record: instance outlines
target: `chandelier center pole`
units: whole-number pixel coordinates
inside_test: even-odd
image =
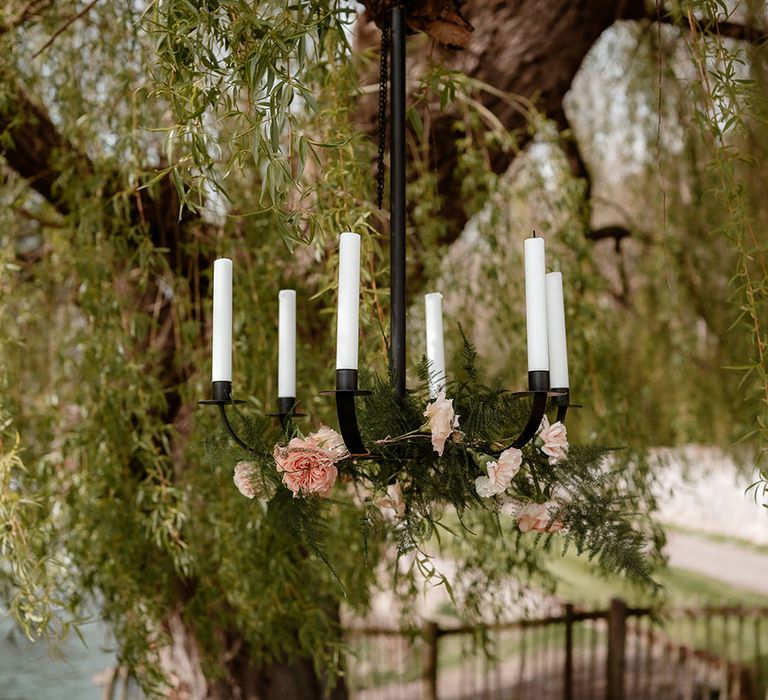
[[[391,57],[390,102],[391,106],[390,155],[390,250],[391,306],[390,347],[393,385],[398,395],[404,398],[406,390],[406,260],[405,243],[406,211],[406,145],[405,141],[406,97],[405,65],[406,59],[406,21],[405,8],[400,5],[391,8]]]

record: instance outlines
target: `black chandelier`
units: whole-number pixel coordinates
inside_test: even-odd
[[[523,429],[509,447],[520,449],[533,439],[550,404],[557,408],[557,421],[564,422],[570,403],[561,276],[559,272],[545,275],[543,239],[535,235],[525,245],[526,313],[528,341],[528,390],[516,394],[531,397],[530,413]],[[383,58],[386,62],[386,45],[391,46],[390,77],[390,288],[391,307],[389,351],[393,389],[398,397],[404,398],[406,394],[406,62],[406,10],[402,4],[390,9],[390,27],[384,27]],[[236,444],[245,450],[253,450],[235,431],[227,414],[227,406],[245,403],[232,397],[231,358],[232,311],[231,304],[231,261],[219,258],[214,267],[214,311],[213,334],[214,362],[211,398],[198,403],[217,406],[224,426]],[[357,458],[372,456],[360,433],[356,409],[356,398],[371,392],[359,389],[357,362],[357,316],[353,323],[354,347],[354,362],[340,362],[342,330],[338,331],[337,364],[335,389],[320,394],[334,397],[340,433],[350,456]],[[296,413],[295,378],[295,292],[293,292],[293,329],[287,328],[286,334],[293,333],[293,356],[290,347],[285,351],[293,361],[293,382],[283,382],[282,367],[278,387],[277,411],[271,414],[285,427],[292,418],[303,415]],[[339,330],[342,326],[342,277],[344,261],[340,253],[339,301]],[[444,375],[431,382],[431,394],[444,387]],[[555,386],[550,383],[550,359],[557,362]],[[350,283],[352,294],[359,302],[359,267],[356,282]],[[281,362],[283,358],[283,300],[281,296]],[[359,235],[342,233],[342,236],[357,236],[357,253],[359,266]],[[351,293],[348,288],[345,293],[348,301]],[[385,68],[382,72],[382,83],[386,77]]]

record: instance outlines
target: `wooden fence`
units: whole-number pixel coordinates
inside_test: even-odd
[[[356,700],[496,700],[641,700],[768,700],[768,608],[714,607],[689,608],[661,611],[628,606],[616,598],[606,610],[583,610],[568,603],[552,615],[479,627],[445,626],[430,621],[414,635],[387,626],[350,629],[347,634],[353,653],[349,663],[348,684]]]

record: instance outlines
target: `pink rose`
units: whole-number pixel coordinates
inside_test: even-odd
[[[545,415],[539,430],[538,437],[542,440],[541,451],[549,457],[550,464],[554,464],[566,458],[569,447],[566,428],[564,424],[558,421],[550,425],[547,416]]]
[[[316,494],[324,497],[329,495],[335,483],[338,473],[335,464],[341,457],[338,453],[318,446],[311,435],[308,439],[294,438],[286,446],[276,445],[273,454],[279,472],[283,474],[282,478],[283,484],[293,492],[296,497],[299,493],[310,494]]]
[[[428,418],[430,428],[432,435],[432,442],[434,450],[442,457],[446,440],[450,437],[459,426],[458,416],[455,415],[453,407],[453,399],[446,399],[445,390],[441,390],[437,397],[433,402],[428,404],[423,415]]]
[[[252,500],[256,496],[262,497],[264,493],[263,485],[260,481],[256,464],[252,462],[240,461],[235,466],[233,479],[236,486],[242,495]]]
[[[478,494],[482,498],[488,498],[503,493],[508,487],[520,468],[522,461],[522,451],[515,448],[510,448],[502,452],[497,462],[488,462],[487,467],[487,476],[478,477],[475,481],[475,486]]]
[[[400,483],[396,483],[387,486],[387,496],[379,499],[378,504],[384,515],[388,520],[392,517],[403,518],[405,515],[406,505],[402,498],[402,491]]]
[[[549,501],[545,503],[531,503],[527,504],[520,509],[517,514],[517,518],[518,526],[521,532],[526,533],[531,531],[540,532],[556,532],[562,529],[565,525],[559,520],[552,520],[556,515],[559,508],[558,502]],[[551,510],[555,510],[555,516],[550,514]]]

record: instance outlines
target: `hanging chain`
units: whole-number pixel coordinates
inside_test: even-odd
[[[376,180],[377,202],[378,209],[382,209],[385,183],[385,167],[386,131],[387,87],[388,79],[389,27],[385,25],[382,29],[381,34],[379,92],[378,137],[378,150]]]

